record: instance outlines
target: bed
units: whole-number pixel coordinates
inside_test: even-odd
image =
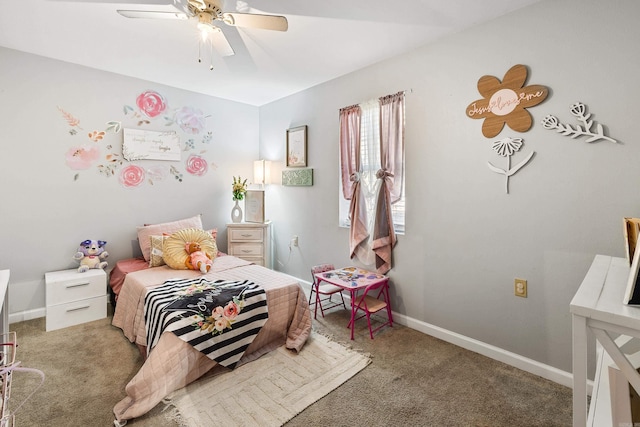
[[[283,345],[294,351],[301,351],[311,331],[311,316],[306,297],[300,284],[295,278],[246,261],[235,256],[216,256],[209,272],[205,274],[194,270],[177,270],[166,265],[150,267],[132,260],[130,264],[138,267],[122,273],[122,282],[116,291],[117,301],[112,324],[122,330],[125,337],[139,348],[146,361],[125,387],[126,396],[114,406],[114,414],[117,422],[122,425],[126,420],[144,415],[170,393],[196,380],[214,367],[217,363],[171,332],[163,331],[152,350],[147,353],[147,334],[145,322],[145,296],[162,285],[175,279],[204,279],[210,281],[250,281],[265,291],[268,318],[237,363],[238,366],[256,359],[262,355]]]

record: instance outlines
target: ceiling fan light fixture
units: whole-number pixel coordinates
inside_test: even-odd
[[[216,31],[217,27],[213,25],[214,18],[211,13],[205,11],[198,14],[198,22],[197,26],[198,30],[203,31],[211,32]]]

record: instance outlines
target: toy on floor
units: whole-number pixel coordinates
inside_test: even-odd
[[[185,265],[190,269],[195,270],[199,270],[203,273],[207,273],[210,269],[212,265],[212,261],[210,255],[201,250],[200,244],[196,242],[186,242],[185,249],[189,255],[185,261]]]
[[[77,252],[73,258],[81,263],[78,268],[78,272],[83,273],[93,268],[98,269],[105,269],[108,265],[108,263],[104,261],[109,255],[105,249],[106,241],[96,240],[86,240],[81,242]]]

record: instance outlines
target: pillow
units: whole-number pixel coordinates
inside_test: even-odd
[[[155,235],[169,234],[183,229],[192,228],[202,229],[201,215],[197,215],[193,217],[165,223],[148,225],[139,227],[137,227],[137,233],[139,242],[143,257],[146,261],[150,261],[150,257],[151,243],[150,236]]]
[[[163,258],[163,247],[164,241],[169,237],[168,233],[160,236],[158,235],[154,235],[150,236],[150,254],[149,267],[154,267],[161,266],[166,264]]]
[[[202,251],[210,255],[213,261],[217,254],[217,248],[216,243],[212,238],[209,232],[199,229],[192,228],[178,231],[172,234],[164,241],[163,250],[163,260],[170,268],[184,270],[188,269],[185,262],[189,256],[185,248],[186,242],[196,242],[200,244]]]

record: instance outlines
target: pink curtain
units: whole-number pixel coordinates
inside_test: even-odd
[[[381,107],[380,111],[381,119],[380,147],[381,151],[381,169],[376,172],[377,178],[382,180],[376,203],[376,214],[373,233],[373,250],[376,256],[376,268],[379,273],[384,274],[390,270],[392,250],[396,243],[396,239],[391,210],[391,205],[401,199],[402,190],[404,155],[404,92],[380,98]]]
[[[351,200],[350,209],[350,257],[353,258],[358,247],[368,239],[366,205],[362,193],[360,181],[360,128],[361,108],[356,105],[340,109],[340,146],[341,168],[342,184],[344,199]]]

